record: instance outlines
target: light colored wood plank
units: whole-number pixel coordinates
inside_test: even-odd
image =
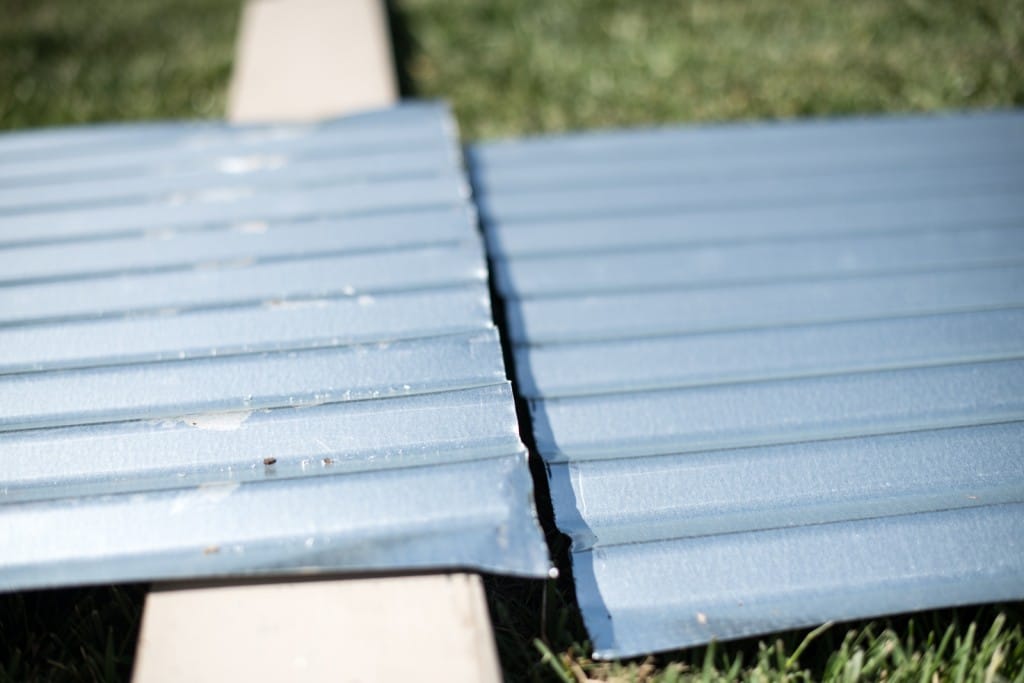
[[[385,11],[380,0],[248,0],[244,6],[229,97],[229,119],[240,122],[312,120],[391,105],[399,97]]]
[[[248,681],[449,681],[484,682],[500,680],[500,671],[480,576],[467,574],[442,574],[399,577],[162,587],[151,592],[147,599],[135,666],[135,683]]]
[[[135,664],[134,680],[140,683],[249,681],[443,681],[490,682],[502,679],[481,579],[473,574],[430,575],[308,580],[229,581],[199,584],[167,584],[155,587],[147,597]],[[229,118],[237,122],[310,120],[391,105],[398,97],[384,8],[378,0],[248,0],[244,10],[230,95]]]

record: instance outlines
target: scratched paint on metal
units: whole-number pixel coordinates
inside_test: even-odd
[[[449,111],[442,105],[417,104],[312,126],[252,127],[181,123],[91,127],[0,135],[0,498],[0,590],[89,583],[272,573],[463,567],[534,576],[546,576],[550,564],[533,506],[532,484],[490,308],[485,261]]]
[[[993,113],[735,125],[591,133],[478,145],[468,152],[496,287],[503,299],[519,392],[529,405],[534,441],[547,466],[556,523],[570,538],[577,595],[598,657],[632,655],[840,620],[926,608],[1024,598],[1024,113]]]

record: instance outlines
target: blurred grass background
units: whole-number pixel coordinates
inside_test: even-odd
[[[6,129],[104,121],[167,118],[206,118],[223,116],[241,4],[236,0],[0,0],[0,128]]]
[[[453,102],[466,139],[621,125],[1013,106],[1024,104],[1024,0],[863,0],[859,2],[808,0],[717,1],[713,0],[396,0],[389,5],[403,93],[410,96],[445,97]],[[802,631],[612,664],[592,662],[567,578],[546,584],[491,577],[486,581],[502,661],[510,680],[788,680],[1024,681],[1024,619],[1020,604],[961,609],[832,627],[821,633]],[[240,0],[0,0],[0,129],[118,120],[219,117],[224,109],[240,6]],[[0,595],[0,681],[112,681],[128,679],[144,588],[125,586]],[[564,558],[560,538],[551,539]]]
[[[390,3],[404,93],[452,99],[467,139],[582,128],[680,121],[702,121],[1003,106],[1024,104],[1024,0],[863,0],[859,2],[812,0],[557,0],[404,0]],[[0,128],[125,119],[217,117],[224,109],[240,0],[3,0],[0,32]]]
[[[496,2],[411,0],[395,5],[405,30],[400,48],[410,87],[419,95],[453,99],[465,135],[474,138],[592,127],[691,120],[703,121],[1000,106],[1024,103],[1024,3],[1019,0],[863,0],[856,2],[809,0],[773,0],[758,2],[703,0],[558,0],[501,0]]]

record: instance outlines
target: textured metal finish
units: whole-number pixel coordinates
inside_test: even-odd
[[[292,301],[267,301],[256,305],[196,310],[167,315],[125,316],[99,320],[0,327],[0,348],[5,349],[0,364],[0,374],[33,370],[110,365],[132,362],[197,358],[260,351],[336,346],[340,344],[416,338],[488,327],[490,307],[486,287],[469,285],[460,288],[364,298],[345,296],[335,298]]]
[[[851,276],[1014,263],[1024,261],[1024,228],[999,229],[839,238],[830,241],[798,240],[786,242],[739,243],[700,247],[661,247],[656,250],[588,254],[496,262],[496,274],[502,295],[523,298],[694,286],[724,285]]]
[[[807,205],[779,207],[727,207],[710,212],[679,212],[664,214],[633,214],[624,221],[622,217],[586,214],[560,219],[545,219],[521,223],[504,224],[502,230],[490,231],[487,236],[495,257],[593,252],[681,245],[714,245],[751,240],[774,240],[907,233],[923,234],[936,231],[996,227],[1020,227],[1024,221],[1024,210],[1015,192],[979,191],[968,195],[959,194],[862,200],[840,207]]]
[[[0,290],[0,324],[55,321],[135,313],[186,310],[252,304],[277,305],[291,301],[344,296],[353,297],[422,290],[484,282],[487,273],[480,264],[480,245],[470,244],[445,247],[425,247],[368,254],[318,258],[235,267],[194,268],[181,272],[124,275],[74,282],[62,281],[24,285]],[[365,305],[372,305],[372,300],[364,299]]]
[[[190,201],[216,201],[233,195],[298,187],[334,186],[404,177],[431,176],[450,168],[457,159],[457,151],[446,143],[425,142],[408,151],[394,151],[357,158],[313,158],[298,161],[284,154],[253,155],[234,158],[230,157],[211,162],[204,159],[184,167],[163,168],[158,174],[107,178],[86,176],[62,180],[59,193],[49,183],[27,184],[0,189],[0,213],[14,213],[60,207],[82,207],[142,200],[161,201],[174,204]]]
[[[459,170],[450,169],[443,175],[434,177],[354,184],[336,188],[285,189],[278,192],[248,191],[230,194],[216,201],[148,203],[144,201],[118,205],[8,214],[0,216],[0,246],[130,235],[161,235],[168,231],[213,229],[256,223],[290,222],[301,219],[309,220],[394,211],[413,211],[420,208],[439,207],[456,207],[465,204],[466,192]]]
[[[523,456],[515,454],[460,463],[323,477],[301,476],[264,482],[207,484],[185,489],[20,504],[7,507],[0,518],[0,539],[4,544],[3,584],[4,589],[102,582],[221,575],[301,573],[307,575],[325,571],[473,567],[498,572],[539,575],[547,570],[546,549],[528,514],[532,482]]]
[[[5,189],[0,198],[0,417],[0,590],[85,583],[268,573],[464,567],[543,577],[550,566],[533,507],[532,487],[487,291],[487,271],[472,209],[467,203],[450,115],[443,106],[417,105],[317,126],[233,128],[212,124],[160,124],[0,136]],[[218,194],[203,185],[242,175],[260,178],[239,191]]]
[[[982,268],[892,275],[873,275],[860,278],[823,279],[811,282],[776,282],[672,291],[663,289],[651,292],[601,293],[583,297],[555,297],[527,300],[512,309],[513,330],[509,333],[514,342],[547,343],[624,338],[645,335],[687,334],[908,316],[1024,306],[1024,267],[1016,265]]]
[[[318,124],[267,126],[231,126],[221,123],[128,124],[9,134],[0,145],[0,176],[5,186],[132,177],[142,174],[156,176],[177,171],[214,169],[230,174],[274,164],[282,155],[287,162],[313,159],[370,157],[425,146],[429,149],[454,148],[454,123],[445,109],[429,104],[407,104],[393,110],[353,116]]]
[[[818,624],[826,616],[847,619],[962,604],[1020,599],[1024,582],[1024,506],[1018,503],[905,515],[647,543],[617,545],[575,554],[573,560],[579,583],[588,587],[579,598],[600,657],[703,643]]]
[[[1002,359],[1020,355],[1024,330],[1024,308],[905,318],[855,321],[825,325],[799,326],[694,335],[657,337],[604,342],[596,345],[561,345],[515,348],[516,364],[529,369],[521,374],[520,392],[527,397],[557,396],[561,397],[626,389],[635,390],[709,385],[947,364]]]
[[[76,492],[117,492],[131,480],[133,489],[179,488],[184,484],[201,484],[333,474],[340,471],[386,469],[504,455],[515,451],[515,433],[507,426],[511,414],[509,390],[500,384],[480,388],[395,398],[385,401],[342,401],[284,408],[262,408],[198,413],[53,429],[10,432],[5,440],[5,495],[15,500],[50,498]],[[276,460],[269,468],[263,463],[267,457]],[[60,491],[54,492],[53,481],[61,481]],[[394,428],[400,418],[403,429]]]
[[[825,438],[896,432],[1005,421],[1024,416],[1024,360],[944,366],[731,384],[713,386],[535,401],[531,404],[537,445],[550,461],[598,459],[620,457],[626,450],[631,455],[653,455],[815,440]]]
[[[796,203],[827,204],[852,202],[865,198],[885,198],[981,189],[1011,192],[1019,189],[1024,181],[1024,162],[975,167],[931,167],[908,173],[904,169],[881,170],[853,178],[824,174],[798,179],[775,176],[760,178],[734,178],[727,182],[699,184],[667,178],[641,183],[567,189],[561,192],[541,191],[532,192],[486,193],[478,199],[481,212],[488,220],[514,222],[540,217],[545,218],[576,215],[581,205],[594,213],[614,212],[622,215],[638,212],[653,212],[683,209],[708,210],[719,207],[788,205]]]
[[[536,447],[547,464],[556,522],[570,538],[578,599],[598,657],[632,655],[820,623],[908,610],[1024,597],[1024,164],[1024,115],[1006,112],[974,115],[821,121],[585,134],[477,146],[470,154],[497,289],[503,295],[520,395],[527,399]]]
[[[381,214],[330,220],[314,220],[272,224],[260,221],[239,224],[228,230],[166,231],[141,237],[133,236],[89,241],[37,244],[0,250],[0,282],[7,283],[43,281],[68,277],[143,273],[186,267],[198,262],[208,267],[253,262],[276,262],[310,257],[363,253],[398,248],[411,248],[453,244],[465,238],[465,222],[476,221],[471,212],[461,207],[454,209],[423,210],[417,212],[415,222],[404,214]]]
[[[595,463],[564,463],[551,465],[551,481],[562,530],[571,536],[577,549],[614,544],[735,532],[761,527],[782,527],[969,506],[1018,501],[1024,496],[1024,421],[983,426],[907,432],[865,437],[782,444],[757,449],[756,457],[744,449],[724,449],[692,454],[677,454],[648,460],[641,469],[632,459],[616,459]],[[565,505],[575,500],[587,511],[585,521],[574,506]],[[692,491],[700,495],[682,496],[679,491]]]
[[[425,393],[499,383],[504,379],[497,336],[491,329],[483,332],[396,342],[301,351],[280,351],[270,354],[240,355],[167,363],[147,363],[56,372],[0,375],[0,429],[9,430],[173,416],[197,412],[249,410],[287,405],[306,405]],[[69,385],[76,390],[64,392]]]

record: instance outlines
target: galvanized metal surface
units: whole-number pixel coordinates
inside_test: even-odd
[[[343,186],[306,189],[285,189],[278,192],[256,191],[240,191],[210,200],[189,201],[152,204],[144,201],[96,207],[74,207],[0,216],[0,246],[150,234],[156,236],[177,231],[192,231],[264,223],[289,222],[393,211],[413,211],[424,208],[456,207],[465,205],[466,192],[460,170],[452,169],[440,176],[418,179],[400,179],[384,182],[367,182]]]
[[[60,128],[47,131],[6,134],[0,145],[0,177],[6,186],[132,177],[142,174],[152,177],[189,170],[217,170],[227,174],[257,170],[277,163],[283,155],[285,162],[347,157],[366,158],[426,145],[428,149],[452,149],[457,143],[454,123],[447,111],[430,103],[411,103],[395,108],[313,124],[292,124],[276,126],[235,126],[217,122],[117,124],[102,126]],[[53,201],[63,202],[57,195]]]
[[[464,206],[453,209],[420,210],[412,222],[408,215],[386,213],[347,218],[273,223],[259,221],[237,224],[228,230],[166,231],[145,234],[146,240],[135,236],[86,241],[37,244],[0,250],[0,282],[5,284],[39,282],[75,277],[138,274],[190,267],[197,263],[208,267],[246,263],[270,263],[313,257],[368,253],[397,248],[410,249],[454,244],[465,238],[465,223],[475,221],[475,217]]]
[[[574,135],[476,146],[469,152],[497,286],[504,299],[520,394],[528,399],[535,442],[547,464],[557,525],[570,537],[578,599],[598,657],[630,655],[850,618],[926,608],[1024,597],[1024,117],[1018,111],[985,114],[736,125]]]
[[[0,590],[87,583],[248,574],[464,567],[543,577],[550,566],[533,507],[532,486],[488,299],[486,265],[461,173],[451,117],[444,106],[417,105],[317,126],[233,128],[212,124],[142,125],[0,136],[0,199],[0,242]],[[235,184],[231,193],[205,192],[220,176]]]

